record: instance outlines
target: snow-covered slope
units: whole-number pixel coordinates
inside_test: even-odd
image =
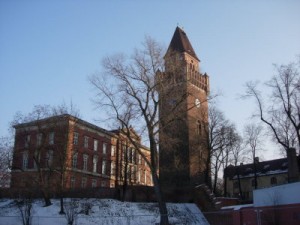
[[[77,210],[78,214],[74,225],[101,225],[99,224],[112,225],[116,224],[125,225],[140,225],[155,224],[159,222],[159,217],[158,208],[156,203],[141,203],[121,202],[116,200],[106,199],[82,199],[80,200],[76,199],[78,206]],[[177,204],[169,203],[168,205],[169,220],[171,224],[178,224],[182,225],[187,224],[196,225],[208,225],[208,223],[203,215],[195,204]],[[52,200],[52,205],[48,207],[43,207],[43,203],[40,199],[33,202],[33,212],[32,225],[66,225],[67,223],[66,217],[58,214],[60,209],[59,200]],[[11,225],[22,224],[20,214],[13,200],[9,200],[0,200],[0,225]],[[89,215],[85,215],[83,211],[83,203],[89,203],[91,207]],[[65,199],[66,203],[70,202],[70,199]]]

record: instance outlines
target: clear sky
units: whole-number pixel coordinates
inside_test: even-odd
[[[93,123],[102,113],[96,110],[90,100],[94,95],[92,88],[87,79],[89,75],[101,71],[101,59],[105,56],[120,52],[130,55],[135,47],[139,47],[145,36],[149,35],[167,47],[171,39],[177,25],[185,30],[196,53],[201,61],[202,72],[206,72],[210,77],[211,89],[224,94],[218,99],[219,106],[225,113],[226,117],[237,124],[241,131],[244,124],[249,122],[249,117],[255,108],[252,101],[244,102],[237,97],[244,91],[244,84],[250,80],[266,81],[274,74],[273,63],[284,64],[294,60],[296,55],[300,53],[300,0],[275,0],[229,1],[217,0],[213,1],[171,0],[160,1],[132,0],[99,1],[93,0],[82,1],[60,0],[47,1],[35,0],[24,1],[10,0],[0,0],[0,136],[5,136],[10,122],[17,111],[24,113],[30,112],[34,105],[45,104],[55,105],[71,101],[79,108],[83,119]],[[98,122],[98,126],[106,127]]]

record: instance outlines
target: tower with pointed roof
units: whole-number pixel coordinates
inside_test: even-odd
[[[209,93],[209,78],[207,74],[202,74],[200,68],[200,61],[193,48],[185,32],[177,26],[165,56],[165,71],[160,73],[161,83],[159,92],[160,98],[160,131],[159,172],[161,185],[164,187],[172,187],[176,188],[185,187],[191,187],[209,182],[209,164],[207,143],[208,127],[208,106],[207,97]]]

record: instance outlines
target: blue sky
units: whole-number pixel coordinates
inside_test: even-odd
[[[27,113],[31,111],[34,105],[45,104],[55,105],[72,101],[80,110],[83,119],[93,123],[101,116],[101,111],[95,109],[90,100],[95,95],[86,77],[102,70],[100,60],[105,56],[120,52],[130,55],[135,47],[139,47],[145,36],[149,35],[167,47],[178,24],[185,30],[201,62],[202,71],[209,74],[212,90],[219,91],[223,94],[218,100],[218,104],[228,118],[241,130],[244,124],[249,122],[251,114],[255,109],[252,101],[244,102],[237,97],[244,91],[244,84],[250,80],[266,81],[274,74],[273,63],[281,64],[293,61],[300,52],[300,0],[286,0],[220,1],[184,1],[180,0],[150,1],[127,0],[101,1],[92,0],[84,1],[33,1],[1,0],[0,8],[0,136],[6,135],[9,123],[17,111]],[[105,127],[104,123],[97,125]]]

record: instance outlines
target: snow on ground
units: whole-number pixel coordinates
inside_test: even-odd
[[[155,224],[159,223],[159,213],[157,203],[142,203],[122,202],[110,199],[72,199],[80,205],[76,208],[78,214],[74,225],[112,225],[116,224],[125,225],[140,225]],[[209,225],[202,213],[195,204],[185,203],[178,204],[172,203],[167,204],[170,223],[174,225]],[[33,212],[32,225],[67,225],[67,221],[64,215],[59,215],[60,205],[59,200],[54,199],[51,206],[47,207],[43,207],[43,203],[42,200],[35,200],[33,203]],[[2,199],[0,202],[0,225],[13,225],[22,224],[21,220],[20,213],[13,200],[7,199]],[[87,202],[91,205],[90,215],[85,215],[83,211],[83,203]],[[72,200],[70,199],[65,199],[66,204]]]

